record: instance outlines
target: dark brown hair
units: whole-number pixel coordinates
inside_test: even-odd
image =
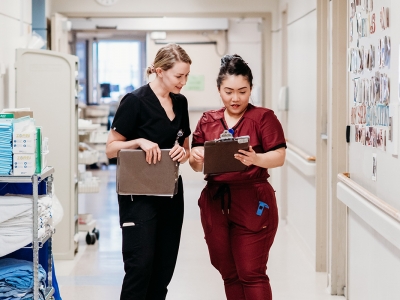
[[[217,86],[219,90],[222,82],[226,79],[227,75],[237,75],[235,76],[241,75],[247,79],[250,85],[250,89],[253,85],[252,82],[253,78],[251,70],[246,62],[242,58],[241,56],[236,54],[232,55],[226,55],[221,58],[221,64],[219,73],[217,79]]]

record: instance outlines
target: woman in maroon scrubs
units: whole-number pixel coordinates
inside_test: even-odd
[[[230,129],[234,137],[246,135],[250,136],[250,146],[248,151],[241,150],[234,157],[248,167],[243,172],[233,172],[206,176],[207,184],[201,194],[199,201],[201,219],[212,265],[221,273],[224,283],[227,300],[272,300],[271,289],[266,271],[269,251],[274,239],[278,224],[278,213],[274,190],[268,181],[268,169],[282,166],[284,162],[286,145],[282,126],[271,109],[256,107],[249,103],[252,86],[252,73],[246,62],[238,55],[226,55],[221,60],[221,68],[216,82],[224,107],[219,110],[205,112],[199,121],[193,136],[190,164],[195,171],[202,172],[204,160],[204,141],[218,139],[223,131]]]

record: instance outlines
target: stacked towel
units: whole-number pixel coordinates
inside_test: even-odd
[[[24,196],[0,196],[0,256],[6,255],[14,251],[31,243],[32,241],[33,212],[32,207],[32,198]],[[48,227],[52,228],[52,199],[47,196],[43,197],[40,197],[38,201],[38,234],[39,238],[43,235]]]
[[[30,261],[8,258],[0,259],[0,300],[33,299],[33,287],[34,283],[33,276],[33,263]],[[45,281],[46,273],[40,264],[38,265],[39,295],[39,299],[44,299],[44,291],[46,287]]]
[[[12,170],[12,124],[10,123],[0,123],[0,175],[10,175]]]

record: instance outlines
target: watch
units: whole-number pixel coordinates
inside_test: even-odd
[[[117,3],[118,0],[96,0],[97,3],[101,5],[108,6],[115,5],[113,4]]]

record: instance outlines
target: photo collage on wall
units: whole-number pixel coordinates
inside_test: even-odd
[[[390,91],[390,81],[388,73],[390,68],[391,54],[391,41],[388,31],[390,25],[389,8],[384,6],[384,0],[350,0],[350,25],[348,57],[348,70],[351,74],[353,95],[352,96],[353,104],[351,110],[351,124],[355,126],[355,141],[360,143],[365,146],[376,148],[386,151],[386,141],[391,139],[389,131],[390,120],[389,115]]]

